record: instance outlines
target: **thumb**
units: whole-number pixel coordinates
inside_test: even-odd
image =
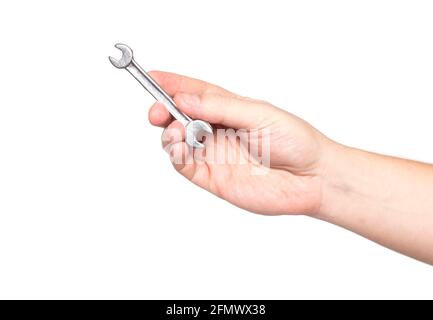
[[[214,124],[218,124],[233,128],[242,129],[258,128],[265,118],[266,112],[269,112],[270,105],[261,102],[233,96],[225,96],[214,93],[204,93],[200,95],[181,93],[174,95],[174,99],[179,109],[194,119],[204,120]]]

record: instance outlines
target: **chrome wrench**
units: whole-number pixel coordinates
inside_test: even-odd
[[[158,85],[154,79],[142,69],[134,59],[132,49],[126,45],[118,43],[114,46],[122,52],[122,56],[120,60],[118,60],[110,56],[109,59],[113,66],[120,69],[125,69],[150,93],[155,99],[163,104],[174,118],[179,121],[184,125],[186,132],[186,143],[193,148],[203,148],[204,144],[199,140],[207,133],[212,134],[212,127],[208,122],[201,120],[194,120],[179,110],[171,97]]]

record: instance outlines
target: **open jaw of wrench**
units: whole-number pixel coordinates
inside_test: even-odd
[[[212,135],[212,127],[208,122],[201,120],[194,120],[179,110],[171,97],[140,67],[135,61],[133,57],[133,50],[124,44],[117,44],[114,46],[122,52],[122,57],[118,60],[110,56],[109,59],[113,66],[120,69],[125,69],[150,93],[155,99],[163,104],[174,118],[179,121],[184,125],[186,132],[186,143],[190,146],[196,148],[203,148],[204,146],[201,140],[207,133]]]

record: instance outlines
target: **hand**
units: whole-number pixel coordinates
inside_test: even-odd
[[[174,99],[180,109],[194,119],[201,119],[210,122],[214,128],[214,135],[206,138],[204,149],[190,149],[184,142],[184,127],[178,122],[173,120],[163,105],[157,103],[150,108],[149,119],[153,125],[165,127],[162,139],[165,150],[169,152],[175,168],[183,175],[197,185],[240,207],[253,212],[270,215],[285,214],[307,214],[346,228],[395,250],[433,265],[433,210],[433,166],[416,162],[379,155],[343,146],[328,139],[304,121],[289,113],[275,107],[268,103],[238,96],[221,88],[202,81],[164,72],[151,72],[152,76]],[[228,136],[219,137],[219,128],[229,131],[244,129],[237,132],[240,142]],[[235,161],[215,161],[218,156],[226,153],[228,157],[235,155]],[[256,155],[251,149],[252,144],[262,146],[262,154]],[[264,142],[268,141],[268,151]]]
[[[264,141],[264,132],[269,140],[269,155],[269,165],[269,169],[256,161],[257,157],[251,157],[245,145],[229,139],[217,139],[216,134],[205,142],[206,155],[198,156],[201,150],[191,151],[183,140],[184,134],[184,127],[172,118],[162,104],[156,102],[149,111],[149,120],[153,125],[167,127],[163,134],[163,145],[172,156],[175,168],[183,175],[192,182],[239,207],[261,214],[313,214],[319,211],[321,203],[321,175],[325,146],[330,142],[324,136],[304,121],[289,113],[273,106],[269,103],[238,96],[217,86],[198,80],[175,74],[155,71],[150,74],[175,101],[179,109],[193,118],[208,121],[216,128],[246,129],[238,134],[248,136],[247,132],[259,133],[259,137],[253,141],[249,140],[248,144]],[[237,160],[233,163],[215,162],[215,155],[223,153],[226,149],[226,154],[238,155]]]

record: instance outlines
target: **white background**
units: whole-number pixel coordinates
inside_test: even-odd
[[[112,45],[124,41],[134,49],[136,59],[145,69],[160,69],[189,75],[216,83],[240,94],[267,100],[304,118],[334,140],[356,147],[433,163],[432,128],[433,88],[433,4],[427,1],[118,1],[3,1],[0,5],[1,55],[0,90],[0,298],[366,298],[433,298],[433,268],[384,248],[338,227],[305,217],[265,217],[245,212],[195,187],[175,172],[160,145],[161,129],[152,127],[147,123],[147,112],[153,100],[125,71],[115,69],[106,57],[120,54]]]

